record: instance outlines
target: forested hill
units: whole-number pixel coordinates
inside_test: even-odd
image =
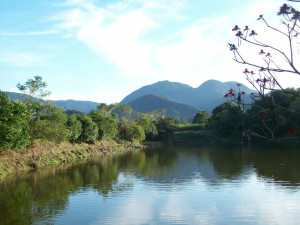
[[[145,86],[133,92],[124,98],[121,102],[121,104],[129,104],[133,101],[143,96],[148,95],[154,95],[171,101],[185,104],[191,106],[196,109],[210,112],[214,108],[223,102],[228,101],[224,98],[224,94],[228,92],[228,90],[232,88],[237,92],[237,82],[232,81],[226,82],[222,82],[215,80],[208,80],[196,88],[194,88],[188,85],[176,82],[165,81],[161,81],[150,85]],[[250,102],[249,94],[255,91],[242,84],[241,83],[240,89],[246,93],[246,101]],[[140,102],[144,105],[146,103]]]
[[[222,82],[215,80],[208,80],[196,88],[178,82],[162,81],[149,85],[144,86],[126,96],[121,102],[121,104],[127,104],[131,105],[134,111],[141,112],[148,112],[159,109],[167,109],[167,115],[171,115],[177,118],[193,118],[197,111],[204,111],[211,112],[214,108],[227,100],[224,98],[224,94],[231,88],[237,90],[237,82],[232,81],[230,82]],[[87,113],[97,108],[100,103],[91,101],[65,100],[55,100],[57,101],[52,101],[55,105],[63,108],[69,111],[77,111]],[[6,92],[12,100],[16,99],[21,100],[23,99],[21,94],[12,92]],[[248,94],[254,91],[241,84],[240,89]],[[250,103],[250,99],[246,94],[246,98]]]
[[[183,118],[192,119],[196,114],[198,110],[195,108],[189,105],[168,100],[165,99],[154,95],[145,95],[141,97],[134,100],[127,104],[129,105],[135,110],[133,111],[145,113],[157,110],[164,109],[166,110],[166,114],[167,116],[171,116],[178,119]]]
[[[76,111],[86,113],[88,113],[93,110],[97,108],[97,105],[98,107],[100,103],[91,101],[87,101],[71,100],[60,100],[54,101],[55,100],[51,101],[53,104],[59,107],[61,107],[68,111]],[[20,93],[10,92],[6,92],[6,93],[11,100],[18,100],[22,101],[23,99],[22,95]]]

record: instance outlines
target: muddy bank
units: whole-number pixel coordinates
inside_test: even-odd
[[[130,150],[136,148],[136,147],[130,144],[119,144],[113,141],[102,141],[96,143],[92,145],[86,144],[78,144],[62,143],[58,145],[53,143],[41,143],[37,142],[32,145],[27,151],[23,152],[15,152],[10,150],[0,153],[0,181],[9,175],[15,173],[33,170],[40,168],[48,167],[70,163],[78,160],[90,157],[96,156],[98,157],[110,155],[123,151]]]

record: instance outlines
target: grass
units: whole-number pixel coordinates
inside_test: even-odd
[[[17,152],[9,150],[0,153],[0,180],[2,180],[7,176],[14,173],[48,167],[70,163],[77,160],[84,159],[89,157],[98,156],[102,157],[113,154],[118,152],[127,150],[132,148],[133,146],[126,143],[119,144],[114,141],[106,141],[96,142],[95,144],[91,145],[83,143],[84,144],[73,144],[65,142],[58,144],[43,141],[39,140],[35,140],[27,151],[21,152]]]

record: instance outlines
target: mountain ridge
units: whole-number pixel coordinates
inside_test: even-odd
[[[165,109],[167,109],[168,114],[180,118],[191,118],[192,112],[199,111],[204,111],[211,112],[213,108],[228,100],[223,96],[231,88],[237,92],[238,89],[237,82],[232,81],[223,82],[211,79],[204,82],[196,88],[190,86],[179,82],[173,82],[166,80],[143,86],[124,97],[120,104],[127,104],[131,105],[134,111],[141,112],[149,112],[150,110],[149,105],[152,105],[152,111],[158,109],[158,106],[153,107],[155,104]],[[63,108],[68,111],[77,111],[85,113],[88,113],[93,110],[97,109],[100,103],[91,101],[84,101],[70,99],[66,100],[48,100],[55,105]],[[23,100],[22,94],[13,92],[6,92],[11,100]],[[249,94],[255,91],[242,84],[238,87],[249,95],[246,99],[250,100]],[[146,110],[148,106],[148,111]]]
[[[125,97],[120,103],[123,104],[128,104],[133,101],[145,95],[151,94],[174,102],[186,104],[191,106],[200,110],[211,112],[213,108],[222,103],[228,100],[224,98],[225,93],[231,88],[238,92],[238,82],[232,81],[223,82],[216,80],[211,79],[206,81],[196,88],[194,88],[188,85],[176,82],[165,81],[161,81],[148,85],[142,87],[134,91]],[[242,84],[240,84],[239,88],[247,93],[246,101],[250,101],[250,93],[255,91]]]

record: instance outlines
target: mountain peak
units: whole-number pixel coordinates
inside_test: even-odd
[[[142,87],[125,97],[121,102],[121,104],[127,104],[146,95],[154,95],[167,100],[179,103],[183,103],[191,106],[199,110],[203,110],[210,111],[216,106],[226,101],[223,94],[227,93],[230,88],[236,88],[236,85],[238,82],[231,81],[227,82],[222,82],[214,79],[210,79],[203,83],[197,88],[194,88],[188,85],[182,83],[176,82],[171,82],[167,80],[161,81]],[[245,87],[247,92],[250,89],[243,85],[243,92]]]

